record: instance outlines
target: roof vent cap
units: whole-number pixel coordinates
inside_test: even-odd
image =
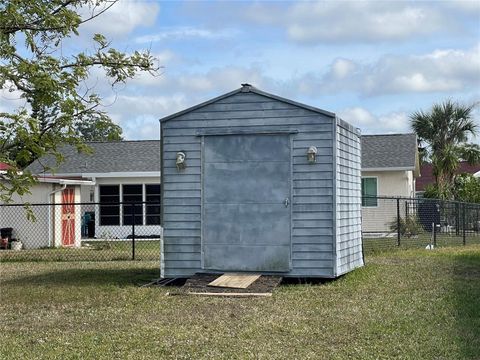
[[[251,90],[252,86],[252,85],[247,83],[243,83],[242,85],[241,83],[242,88],[242,92],[249,92]]]

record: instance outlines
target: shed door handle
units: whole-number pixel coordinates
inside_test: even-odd
[[[288,207],[289,203],[289,198],[285,198],[284,203],[285,207]]]

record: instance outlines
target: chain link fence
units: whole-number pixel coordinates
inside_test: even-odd
[[[480,243],[480,204],[445,201],[435,199],[415,198],[370,197],[364,198],[362,210],[362,229],[364,249],[365,253],[369,253],[377,251],[386,251],[399,248],[432,248],[448,246],[456,246],[476,243]]]
[[[0,261],[99,261],[122,260],[143,260],[158,261],[160,257],[160,249],[162,234],[162,228],[160,224],[160,204],[149,202],[109,202],[107,203],[87,203],[39,204],[8,204],[0,205]]]
[[[98,203],[28,204],[0,204],[0,261],[93,261],[138,260],[159,261],[161,242],[163,232],[160,223],[160,204],[156,202],[104,202]],[[480,204],[465,203],[416,198],[370,197],[364,199],[362,210],[362,227],[364,250],[366,254],[374,252],[406,248],[430,248],[480,243]]]

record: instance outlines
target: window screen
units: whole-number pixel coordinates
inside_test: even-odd
[[[143,186],[135,184],[136,185],[123,185],[123,225],[132,225],[133,221],[133,215],[135,218],[135,225],[143,225],[143,203],[142,205],[143,197]]]
[[[119,187],[118,185],[99,185],[100,205],[100,225],[120,225],[120,208],[119,201],[120,203]]]
[[[361,179],[362,191],[362,206],[367,207],[376,207],[377,205],[377,178],[363,178]]]
[[[146,188],[146,225],[160,225],[160,220],[161,204],[160,206],[161,198],[161,184],[147,184],[145,188]]]

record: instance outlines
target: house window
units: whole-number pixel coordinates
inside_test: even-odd
[[[377,200],[377,187],[378,183],[377,182],[377,178],[373,177],[366,177],[361,179],[362,195],[362,206],[365,207],[375,207],[378,205]]]
[[[100,185],[99,189],[100,195],[100,225],[120,225],[120,206],[119,204],[120,200],[119,185]]]
[[[161,184],[145,184],[146,198],[146,225],[160,225],[160,215],[161,209],[160,205],[161,193]]]
[[[143,207],[142,203],[143,199],[143,187],[140,183],[139,185],[123,185],[123,225],[132,225],[133,221],[132,221],[135,216],[135,225],[143,225]]]

